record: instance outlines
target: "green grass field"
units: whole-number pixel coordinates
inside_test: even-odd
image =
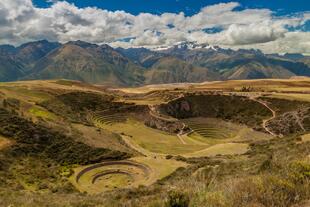
[[[37,117],[39,117],[50,120],[56,120],[57,118],[58,117],[54,114],[41,107],[35,106],[33,106],[27,111],[31,114]]]
[[[99,114],[93,114],[92,113],[91,118],[95,123],[99,123],[105,125],[111,125],[115,123],[121,122],[125,122],[126,121],[126,117],[122,114],[117,114],[118,113],[114,114],[107,114],[103,115]]]
[[[188,135],[192,137],[199,135],[204,138],[209,139],[225,139],[235,137],[238,131],[235,129],[229,128],[228,126],[224,127],[219,125],[219,120],[213,120],[209,119],[209,121],[205,120],[201,118],[200,119],[195,118],[193,119],[189,119],[183,120],[184,123],[191,128],[194,132]]]
[[[100,122],[100,119],[95,119],[95,124],[99,127],[119,134],[123,134],[129,137],[134,143],[147,150],[151,152],[166,154],[170,154],[174,155],[183,154],[203,149],[206,145],[201,145],[194,143],[189,140],[188,143],[190,144],[183,144],[176,135],[169,134],[165,132],[158,130],[150,128],[139,122],[129,118],[126,122],[119,123],[121,122],[114,121],[114,124],[110,125],[111,121],[107,122]]]
[[[255,131],[252,129],[244,125],[240,125],[233,123],[224,121],[219,119],[211,118],[191,118],[181,120],[188,125],[194,132],[188,133],[188,137],[194,140],[202,142],[206,144],[211,145],[226,143],[233,142],[240,142],[271,139],[271,137],[267,134]]]

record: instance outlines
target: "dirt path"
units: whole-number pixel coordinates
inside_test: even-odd
[[[259,97],[249,97],[250,99],[259,103],[263,105],[267,108],[272,112],[272,117],[268,118],[269,119],[264,119],[263,122],[262,127],[271,135],[275,137],[278,136],[270,130],[267,125],[268,125],[268,122],[275,118],[276,118],[276,112],[270,107],[269,107],[267,103],[263,101],[256,99]]]
[[[296,121],[299,126],[303,131],[304,132],[306,132],[306,129],[305,129],[299,116],[298,117],[298,112],[296,112],[292,115],[295,117]]]
[[[181,134],[179,133],[178,132],[177,136],[181,142],[182,144],[186,145],[187,144],[184,140]]]
[[[181,130],[177,135],[177,136],[183,145],[184,144],[188,144],[184,141],[183,136],[189,134],[187,133],[183,134],[183,129],[187,126],[183,123],[182,122],[183,125]]]

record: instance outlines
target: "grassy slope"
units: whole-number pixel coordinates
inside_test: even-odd
[[[167,58],[162,58],[152,66],[153,67],[145,72],[146,79],[146,83],[149,84],[172,83],[183,82],[201,82],[209,80],[220,80],[220,75],[205,68],[194,66],[176,58],[166,57]]]
[[[86,144],[90,146],[97,147],[108,148],[114,150],[125,152],[132,154],[136,154],[136,152],[127,147],[126,147],[121,138],[118,134],[111,133],[111,132],[99,129],[91,126],[87,126],[80,124],[73,124],[72,126],[74,131],[75,129],[77,134],[76,138],[77,140]]]
[[[63,78],[83,81],[90,83],[105,83],[111,85],[135,85],[140,84],[143,80],[141,73],[142,72],[141,68],[110,49],[109,51],[102,51],[99,47],[95,48],[86,46],[86,47],[74,43],[72,44],[66,44],[50,53],[39,61],[34,67],[34,73],[26,78],[33,79],[52,79]]]
[[[2,166],[1,171],[2,178],[0,182],[1,187],[9,187],[13,188],[17,186],[23,186],[24,189],[29,184],[34,187],[29,189],[40,189],[40,186],[47,182],[47,186],[56,183],[60,183],[59,189],[63,185],[66,189],[66,185],[61,180],[62,176],[58,174],[63,167],[74,164],[84,164],[97,162],[101,160],[112,159],[121,159],[129,157],[128,154],[101,148],[96,148],[90,147],[71,138],[42,126],[35,124],[20,117],[13,113],[9,112],[4,109],[0,109],[0,133],[6,137],[10,137],[14,144],[1,152],[0,161]],[[47,170],[46,166],[51,166],[49,173],[45,174]],[[30,173],[32,173],[39,176],[36,178]],[[50,175],[51,179],[49,180],[46,176]],[[52,187],[48,189],[52,191]],[[49,187],[44,187],[45,189]]]
[[[96,195],[81,195],[72,193],[36,194],[13,192],[9,190],[0,192],[4,199],[0,201],[4,206],[10,204],[29,206],[73,206],[75,207],[83,205],[88,206],[118,206],[120,203],[132,206],[163,206],[171,199],[183,197],[188,198],[191,206],[247,207],[250,206],[271,206],[286,207],[298,203],[302,203],[310,197],[308,189],[309,189],[309,161],[305,158],[309,152],[309,144],[296,144],[296,137],[287,137],[280,139],[275,139],[269,142],[264,142],[253,144],[247,156],[221,156],[209,159],[188,159],[187,161],[191,166],[187,168],[181,168],[171,175],[160,181],[155,185],[128,190]],[[243,195],[247,195],[246,199]]]

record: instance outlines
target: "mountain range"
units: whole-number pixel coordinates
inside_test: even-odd
[[[253,79],[270,78],[289,78],[295,76],[310,76],[310,57],[299,54],[265,54],[258,50],[247,50],[243,49],[235,50],[222,48],[205,44],[197,44],[193,42],[183,42],[167,48],[148,49],[146,48],[113,48],[105,44],[101,45],[93,44],[81,41],[72,41],[64,44],[43,40],[41,41],[27,43],[17,47],[9,45],[0,45],[0,81],[32,80],[37,79],[71,79],[96,84],[106,84],[116,86],[135,86],[147,84],[175,83],[188,82],[199,82],[217,80]]]

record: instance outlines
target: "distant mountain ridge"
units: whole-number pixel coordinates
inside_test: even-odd
[[[199,82],[217,80],[251,79],[266,78],[288,78],[298,76],[310,76],[310,57],[299,54],[265,54],[258,50],[253,49],[249,50],[241,49],[237,50],[225,49],[219,47],[206,44],[198,44],[194,42],[183,42],[171,47],[154,49],[140,48],[113,48],[105,44],[99,45],[81,41],[72,41],[64,44],[42,40],[43,41],[30,42],[17,47],[9,45],[0,45],[0,81],[9,81],[39,79],[56,79],[63,78],[77,80],[97,84],[105,84],[117,86],[135,86],[147,84],[155,84],[189,82]]]
[[[142,68],[133,63],[127,58],[123,56],[107,45],[103,45],[99,46],[97,45],[79,41],[74,42],[69,42],[56,49],[44,57],[34,65],[33,72],[26,78],[33,79],[53,79],[62,78],[78,80],[90,83],[101,84],[99,83],[104,83],[112,85],[139,85],[143,83],[144,78],[142,74],[143,72]]]

